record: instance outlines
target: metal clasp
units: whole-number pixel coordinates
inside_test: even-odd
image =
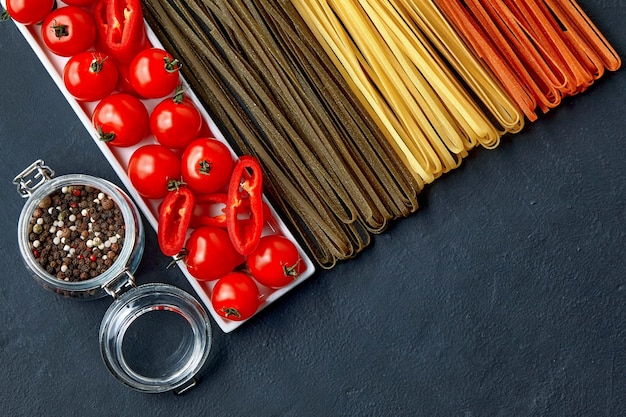
[[[24,198],[29,198],[36,189],[54,176],[54,171],[46,165],[43,160],[39,159],[34,162],[13,179],[13,183],[17,185],[17,192]]]
[[[128,268],[125,268],[123,272],[101,287],[111,296],[116,299],[123,293],[127,290],[135,287],[135,280],[134,275],[130,272]]]

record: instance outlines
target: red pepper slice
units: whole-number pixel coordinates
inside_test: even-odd
[[[196,196],[195,203],[195,209],[193,213],[189,227],[195,229],[204,226],[212,226],[227,229],[226,220],[225,208],[227,204],[227,193],[212,193],[210,194],[201,194]],[[220,214],[214,214],[216,210],[216,206],[223,206]]]
[[[158,222],[158,229],[157,233],[158,241],[161,251],[167,256],[173,256],[178,254],[183,248],[195,204],[195,197],[191,190],[177,182],[171,185],[173,188],[165,197],[160,207]]]
[[[97,0],[94,9],[94,18],[96,25],[96,48],[114,58],[120,66],[128,66],[137,53],[149,46],[145,24],[140,0]]]
[[[239,253],[246,255],[253,251],[259,243],[263,229],[264,219],[262,193],[262,173],[259,161],[253,156],[245,155],[240,157],[235,166],[229,184],[227,203],[225,212],[228,232],[234,247]]]

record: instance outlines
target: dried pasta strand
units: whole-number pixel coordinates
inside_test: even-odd
[[[586,41],[591,44],[593,49],[598,53],[606,69],[610,71],[617,71],[621,66],[621,58],[606,38],[594,24],[588,16],[584,12],[577,2],[573,0],[566,1],[562,1],[563,7],[567,10],[579,29]]]
[[[527,63],[532,58],[527,58],[528,52],[516,49],[516,45],[511,43],[502,32],[496,21],[489,12],[490,7],[490,3],[482,0],[466,0],[468,11],[473,14],[478,23],[485,31],[487,35],[492,41],[494,46],[504,58],[514,73],[517,74],[521,84],[529,91],[539,109],[545,112],[559,104],[557,103],[554,94],[547,95],[542,90],[545,83],[539,78],[532,73]]]

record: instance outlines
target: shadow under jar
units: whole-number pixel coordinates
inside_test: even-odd
[[[144,248],[144,230],[137,207],[126,193],[109,181],[83,174],[71,174],[54,178],[54,172],[39,159],[14,178],[19,194],[27,199],[18,222],[18,238],[21,255],[28,270],[44,288],[68,298],[93,299],[110,295],[115,299],[104,316],[100,329],[100,343],[103,359],[110,372],[125,385],[140,391],[154,393],[169,391],[180,393],[195,385],[197,374],[201,371],[210,351],[212,334],[208,316],[203,308],[191,295],[169,284],[146,284],[136,287],[134,276],[142,257]]]

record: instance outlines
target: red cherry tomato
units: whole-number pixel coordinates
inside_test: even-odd
[[[148,111],[143,103],[137,98],[131,95],[124,93],[116,93],[103,98],[98,104],[94,110],[92,120],[94,126],[100,134],[100,139],[114,146],[121,147],[127,147],[135,145],[148,136],[149,132],[149,116]]]
[[[154,199],[164,198],[168,193],[168,184],[170,180],[178,180],[180,177],[180,161],[178,156],[170,149],[158,144],[149,144],[140,147],[130,156],[128,167],[128,175],[131,182],[139,194],[145,198]]]
[[[235,321],[242,321],[247,319],[254,315],[258,309],[260,296],[258,288],[252,278],[247,274],[240,272],[232,272],[218,280],[212,291],[211,300],[212,305],[217,314],[227,319]]]
[[[95,51],[86,51],[73,56],[67,62],[64,68],[63,75],[64,83],[69,93],[79,101],[95,101],[100,100],[111,94],[115,90],[118,80],[118,70],[116,64],[105,55]]]
[[[175,149],[181,149],[186,147],[190,142],[198,137],[203,124],[203,120],[199,111],[190,99],[184,95],[182,89],[178,89],[174,97],[165,99],[156,105],[150,116],[150,125],[151,131],[157,141],[163,145]]]
[[[46,16],[42,24],[41,30],[44,44],[50,51],[59,56],[68,57],[87,50],[93,46],[95,41],[96,33],[94,20],[91,14],[82,8],[74,6],[65,6],[54,10]]]
[[[228,183],[234,167],[234,161],[229,149],[226,145],[214,138],[198,138],[190,143],[185,149],[181,157],[181,171],[184,182],[196,193],[212,193],[220,191],[224,189]]]
[[[51,12],[55,4],[55,0],[6,0],[6,9],[9,15],[14,21],[26,25],[30,25],[42,22],[47,15]]]
[[[252,276],[260,283],[265,286],[272,288],[281,288],[295,281],[305,269],[305,265],[294,243],[286,237],[279,235],[268,235],[262,237],[257,247],[248,255],[247,262],[248,268]]]
[[[186,254],[184,259],[189,273],[199,281],[210,281],[215,280],[233,271],[236,267],[244,262],[245,258],[236,251],[233,246],[228,235],[227,231],[221,228],[210,226],[203,226],[192,231],[185,245]]]
[[[181,66],[180,62],[165,50],[158,48],[148,48],[138,53],[131,62],[129,68],[129,80],[134,90],[140,95],[145,98],[162,98],[172,93],[180,83],[180,77],[179,70]]]

